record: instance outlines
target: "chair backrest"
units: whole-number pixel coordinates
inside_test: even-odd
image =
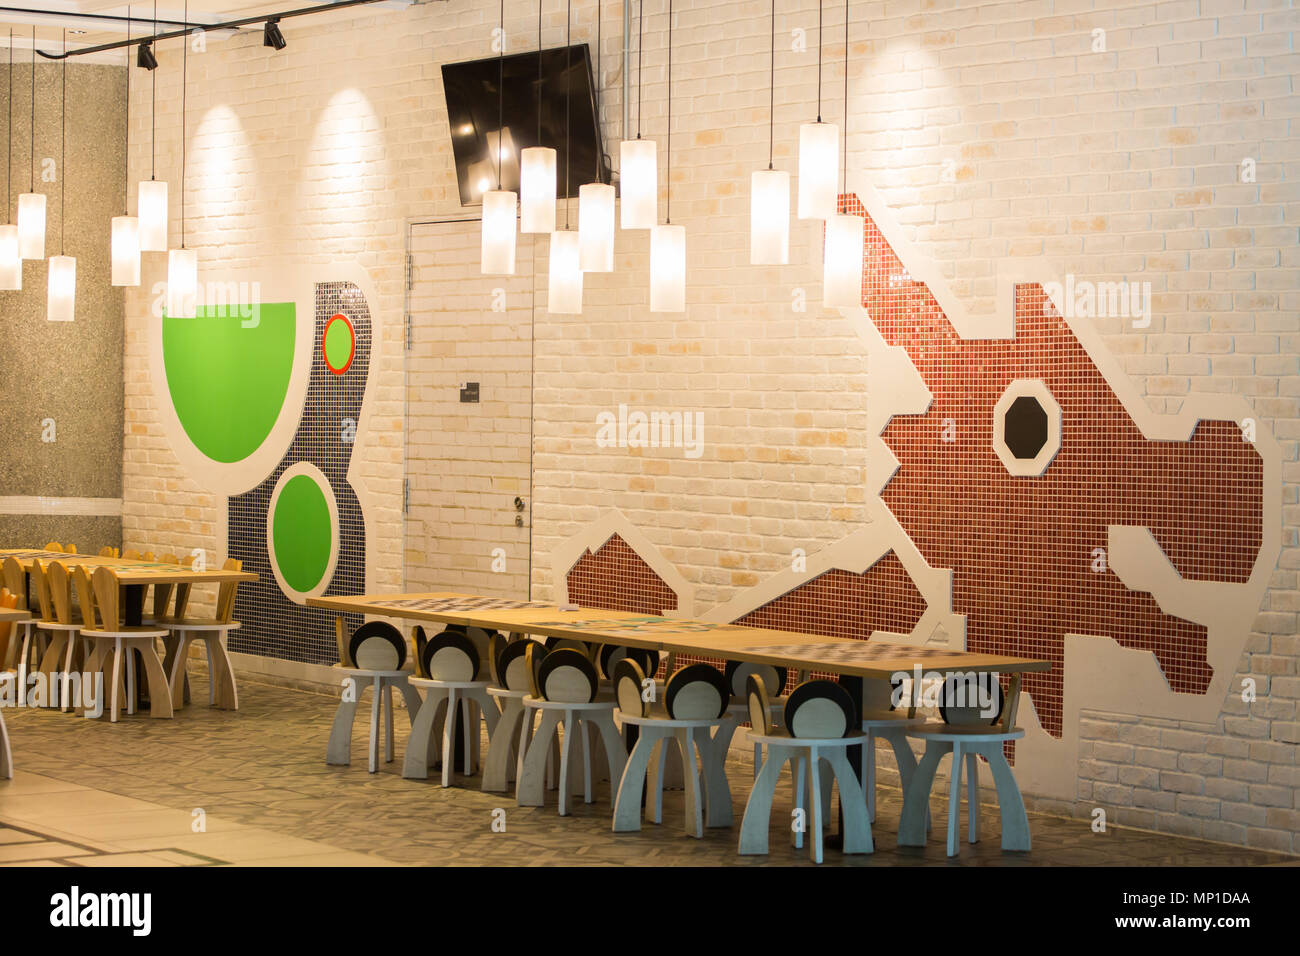
[[[120,604],[120,590],[118,576],[112,568],[102,565],[94,571],[92,579],[95,601],[104,629],[110,631],[121,630]]]
[[[145,552],[142,556],[142,560],[148,562],[155,562],[155,554],[152,552]]]
[[[535,663],[531,663],[528,654],[530,648],[536,648],[535,654],[544,655],[545,651],[540,643],[517,634],[520,639],[508,643],[502,650],[496,661],[499,685],[511,691],[524,691],[535,695]]]
[[[174,616],[178,619],[185,619],[192,587],[192,583],[181,583],[176,585],[175,593],[176,593]],[[195,559],[192,553],[181,560],[180,565],[187,568],[192,567]]]
[[[77,548],[75,544],[68,544],[63,547],[64,553],[71,554],[77,554]]]
[[[665,706],[670,718],[686,720],[715,720],[725,714],[731,700],[731,692],[725,675],[714,666],[704,663],[697,663],[681,668],[670,677],[665,688]]]
[[[759,673],[751,672],[746,679],[746,702],[752,733],[769,737],[773,731],[770,704],[770,696],[763,678]]]
[[[27,575],[20,561],[12,555],[4,559],[0,572],[3,577],[3,585],[17,600],[17,608],[27,610]]]
[[[595,699],[598,690],[599,678],[588,654],[575,648],[563,647],[548,652],[538,668],[537,681],[544,697],[549,701],[565,703],[588,703]]]
[[[96,621],[94,591],[90,574],[84,565],[76,565],[72,571],[72,579],[80,607],[83,627],[92,629],[96,627]]]
[[[774,665],[749,662],[727,661],[725,671],[728,683],[735,700],[745,699],[748,677],[749,673],[759,673],[763,678],[767,692],[778,697],[783,693],[787,680],[787,668]]]
[[[111,558],[118,558],[118,550],[112,546],[105,546],[99,550],[99,556]]]
[[[134,549],[127,549],[122,554],[122,558],[126,560],[141,560],[141,555],[139,551]]]
[[[153,596],[153,615],[155,622],[167,616],[167,611],[175,586],[172,582],[161,582],[154,585]],[[161,563],[173,565],[179,564],[177,556],[173,554],[164,554],[161,559]]]
[[[29,574],[32,589],[35,591],[41,619],[46,620],[54,620],[53,609],[44,565],[38,559],[34,559]]]
[[[801,683],[789,695],[783,713],[785,723],[790,736],[798,738],[816,738],[831,739],[843,737],[859,729],[860,717],[857,713],[855,704],[848,690],[836,681],[812,679]]]
[[[508,643],[507,637],[499,632],[494,632],[490,635],[488,652],[490,677],[494,686],[505,687],[503,677],[499,670],[499,660],[501,655]]]
[[[12,622],[0,622],[0,663],[8,659],[8,646],[14,626]],[[10,592],[8,588],[0,587],[0,608],[13,609],[17,607],[17,595]]]
[[[349,642],[349,657],[357,668],[379,671],[393,671],[403,669],[407,652],[407,645],[399,630],[390,623],[383,621],[372,621],[362,625],[352,635]]]
[[[44,550],[48,552],[64,553],[64,549],[62,544],[57,542],[50,542],[45,545]]]
[[[60,561],[53,561],[46,567],[46,585],[49,593],[55,620],[62,624],[73,624],[71,578],[67,565]]]
[[[231,623],[239,581],[220,583],[217,600],[215,620],[219,623]],[[227,558],[223,565],[223,570],[236,571],[242,571],[242,561],[234,558]]]
[[[622,714],[634,716],[649,716],[649,703],[644,699],[645,675],[639,663],[634,657],[624,656],[614,664],[612,677],[618,708]]]

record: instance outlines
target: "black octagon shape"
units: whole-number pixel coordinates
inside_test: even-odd
[[[1020,460],[1034,460],[1047,443],[1048,431],[1048,418],[1045,410],[1037,398],[1030,396],[1021,396],[1015,399],[1004,415],[1004,441],[1013,456]]]

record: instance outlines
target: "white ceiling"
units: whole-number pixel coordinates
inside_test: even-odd
[[[133,36],[153,33],[154,0],[134,0],[129,4],[120,0],[0,0],[0,50],[9,45],[9,30],[14,32],[14,51],[30,51],[32,30],[35,26],[38,49],[54,52],[61,48],[64,28],[68,29],[68,48],[73,49],[117,41],[126,38],[126,23],[97,20],[92,15],[126,17],[129,13],[136,21],[130,30]],[[331,0],[188,0],[188,21],[201,25],[329,3]],[[302,23],[317,23],[376,13],[386,9],[399,8],[413,0],[390,0],[370,7],[361,6],[303,18]],[[157,0],[158,33],[169,29],[164,22],[185,23],[186,15],[182,0]],[[121,49],[92,56],[97,62],[122,62],[126,55]],[[242,29],[260,31],[260,24]],[[287,21],[281,28],[290,29]]]

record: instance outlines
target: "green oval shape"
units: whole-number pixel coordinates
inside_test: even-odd
[[[215,306],[201,308],[196,319],[163,318],[162,335],[165,373],[171,401],[185,433],[201,453],[216,462],[228,464],[241,461],[256,451],[268,437],[283,408],[292,371],[296,333],[296,312],[294,303],[273,303],[256,306]]]
[[[312,477],[297,474],[282,486],[272,516],[272,547],[281,576],[289,587],[299,592],[309,592],[319,585],[328,568],[333,548],[333,532],[327,500],[324,492]]]
[[[326,326],[323,345],[325,359],[328,367],[336,374],[342,374],[350,365],[354,354],[355,344],[353,333],[346,319],[335,317]]]

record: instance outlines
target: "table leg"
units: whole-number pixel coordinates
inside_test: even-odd
[[[144,600],[147,586],[143,585],[125,585],[124,590],[124,597],[123,608],[124,622],[127,627],[138,627],[142,626]]]

